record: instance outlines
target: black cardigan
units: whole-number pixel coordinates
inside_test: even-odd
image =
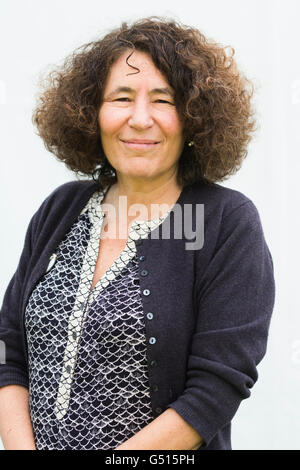
[[[242,400],[250,396],[250,389],[257,380],[257,365],[265,355],[270,321],[274,305],[275,289],[272,257],[266,243],[258,211],[252,201],[240,192],[215,184],[196,183],[183,189],[177,203],[182,209],[182,222],[185,208],[193,207],[193,229],[200,231],[200,222],[195,213],[196,204],[204,204],[204,244],[196,249],[187,248],[187,238],[174,235],[178,220],[173,211],[157,229],[158,237],[145,239],[136,245],[141,270],[146,268],[149,273],[148,277],[140,276],[140,285],[146,328],[149,384],[154,417],[171,407],[203,437],[204,443],[200,450],[231,449],[231,422]],[[91,196],[99,187],[94,181],[71,181],[60,186],[47,197],[30,221],[18,267],[6,290],[0,315],[0,339],[5,346],[5,363],[0,365],[0,387],[10,384],[18,384],[29,388],[26,335],[24,329],[24,312],[31,292],[46,271],[50,257]],[[161,230],[170,216],[170,238],[163,237]],[[154,316],[146,316],[151,311]]]

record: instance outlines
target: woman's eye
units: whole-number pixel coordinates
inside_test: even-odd
[[[121,97],[119,98],[118,98],[114,101],[120,101],[124,102],[126,100],[130,100],[130,98],[126,97]],[[166,103],[171,105],[173,104],[165,100],[159,99],[157,100],[155,101],[157,102]]]
[[[156,100],[156,102],[161,103],[165,103],[173,105],[174,104],[169,102],[171,101],[161,100]]]

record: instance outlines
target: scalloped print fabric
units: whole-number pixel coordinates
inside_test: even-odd
[[[104,216],[100,205],[108,188],[94,193],[72,227],[58,246],[46,272],[33,291],[27,305],[25,315],[25,326],[28,345],[30,412],[37,450],[65,449],[86,450],[106,450],[113,449],[136,433],[155,418],[152,414],[147,368],[145,327],[138,272],[139,267],[134,240],[148,237],[149,233],[163,221],[170,211],[160,218],[147,221],[135,221],[131,224],[125,248],[91,291],[92,280],[98,255],[101,229]]]

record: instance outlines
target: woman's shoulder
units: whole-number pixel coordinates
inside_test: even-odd
[[[51,225],[55,222],[56,225],[59,220],[61,223],[66,222],[75,215],[80,212],[95,191],[99,190],[99,184],[92,180],[74,180],[62,184],[56,187],[41,203],[33,216],[32,222],[35,227],[43,226],[46,222]]]
[[[56,187],[42,202],[39,208],[40,211],[47,207],[48,208],[55,206],[74,205],[79,204],[84,198],[89,196],[99,189],[99,184],[92,180],[74,180],[62,184]]]
[[[204,204],[204,207],[208,213],[221,213],[223,219],[240,208],[246,211],[250,211],[258,212],[255,204],[251,198],[241,191],[224,186],[218,183],[206,183],[198,182],[190,186],[188,193],[188,199],[191,199],[195,203]]]
[[[203,204],[205,224],[212,231],[218,233],[229,233],[235,230],[239,230],[243,233],[254,230],[259,232],[263,231],[261,217],[258,208],[251,198],[246,194],[238,190],[223,186],[217,183],[196,183],[187,191],[187,195],[184,202],[191,202],[194,204]]]

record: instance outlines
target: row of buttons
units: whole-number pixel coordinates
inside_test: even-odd
[[[145,269],[144,268],[141,272],[141,276],[145,277],[146,276],[150,273]],[[143,295],[147,296],[150,295],[150,290],[148,289],[144,289],[143,291]],[[139,258],[140,261],[143,261],[147,258],[143,255],[142,254]],[[136,244],[140,244],[141,243],[137,243],[137,242],[141,242],[143,240],[137,240],[136,242]]]
[[[146,316],[148,320],[152,320],[153,318],[153,313],[149,311],[146,315]],[[156,343],[156,339],[155,337],[151,337],[148,342],[152,345]],[[150,363],[151,367],[157,367],[157,361],[152,359]],[[146,276],[147,276],[149,272],[145,269],[141,271],[141,276],[145,277]],[[153,392],[157,392],[159,389],[158,387],[155,383],[151,388]],[[143,295],[148,296],[150,295],[150,290],[148,289],[144,289],[143,291]],[[156,414],[161,414],[163,410],[159,407],[158,406],[155,410]],[[147,258],[143,255],[142,254],[139,258],[140,261],[143,261]],[[140,245],[142,242],[142,240],[137,240],[135,245]]]
[[[152,312],[148,312],[147,315],[146,314],[148,320],[152,320],[153,318],[153,314]],[[143,291],[143,295],[147,296],[150,295],[150,290],[148,289],[144,289]],[[155,344],[156,342],[156,338],[152,337],[149,339],[149,343],[151,344]],[[147,276],[149,272],[145,269],[141,271],[141,275],[143,276]],[[143,255],[142,254],[139,258],[140,261],[143,261],[147,258]]]
[[[141,272],[141,276],[145,277],[146,276],[149,274],[148,270],[144,269]],[[143,291],[143,295],[148,296],[150,295],[150,290],[148,289],[144,289]],[[140,261],[144,261],[146,259],[144,255],[140,256],[139,259]],[[137,241],[139,241],[138,239]]]

